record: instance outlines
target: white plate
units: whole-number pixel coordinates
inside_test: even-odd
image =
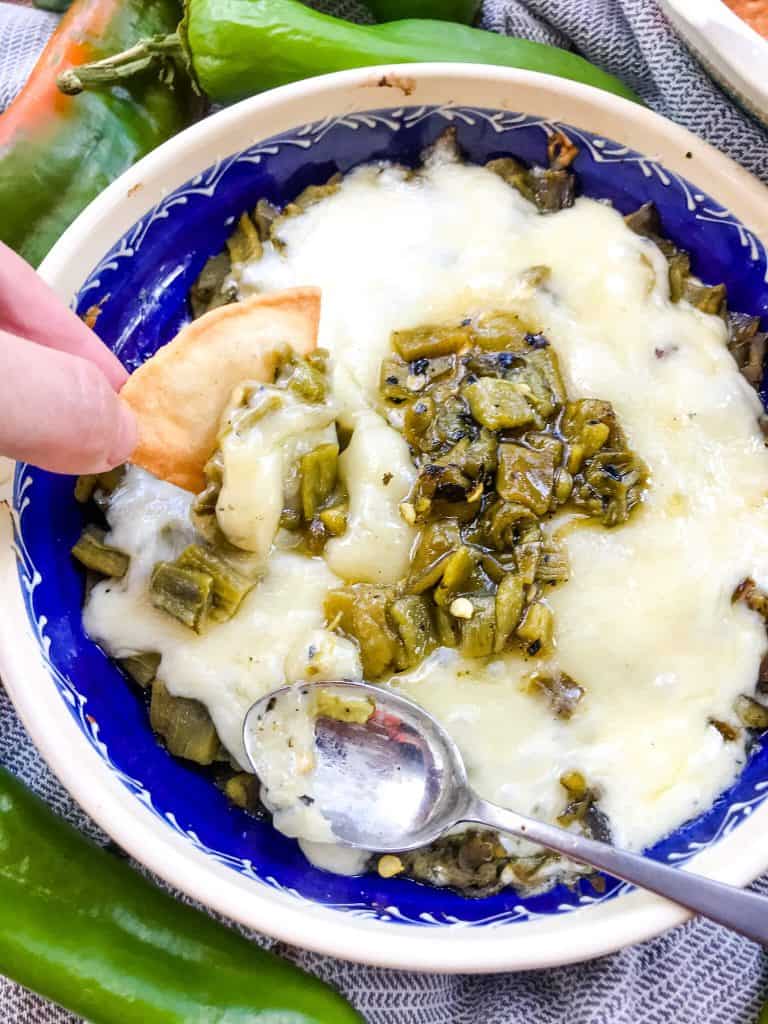
[[[691,50],[713,77],[751,113],[768,126],[768,42],[720,0],[659,0],[669,19]]]

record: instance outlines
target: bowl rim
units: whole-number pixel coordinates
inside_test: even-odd
[[[16,566],[9,501],[0,504],[0,674],[28,732],[46,761],[75,799],[116,842],[168,884],[242,924],[304,948],[358,962],[417,971],[481,973],[555,966],[600,956],[651,937],[687,919],[687,911],[639,890],[571,913],[492,927],[418,927],[335,911],[247,881],[206,856],[158,820],[146,805],[129,793],[83,737],[53,685],[25,611]],[[642,106],[591,87],[541,74],[481,65],[393,65],[342,72],[283,87],[222,110],[163,144],[108,187],[63,234],[40,268],[41,275],[69,302],[92,266],[155,203],[211,163],[247,145],[326,115],[407,105],[467,105],[519,111],[566,122],[624,144],[662,162],[672,172],[690,178],[725,205],[765,243],[768,238],[768,190],[741,167],[693,135]],[[768,817],[768,801],[733,832],[696,856],[685,868],[740,886],[755,878],[768,865],[768,850],[761,852],[760,843]]]

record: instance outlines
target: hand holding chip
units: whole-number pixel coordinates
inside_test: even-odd
[[[132,411],[116,396],[128,376],[119,361],[23,260],[0,242],[0,455],[30,462],[45,469],[65,473],[87,473],[104,471],[127,460],[137,443],[137,429]]]

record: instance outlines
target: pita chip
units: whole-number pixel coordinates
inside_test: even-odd
[[[288,344],[300,355],[307,355],[316,348],[320,311],[320,291],[314,288],[299,288],[257,295],[243,301],[219,307],[185,326],[171,342],[161,348],[129,377],[120,394],[138,417],[139,443],[130,461],[158,477],[195,493],[205,487],[204,466],[215,448],[220,419],[235,387],[246,380],[272,381],[280,345]]]

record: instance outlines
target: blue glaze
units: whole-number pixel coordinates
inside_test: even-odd
[[[307,185],[324,183],[332,174],[375,159],[417,164],[421,151],[451,123],[468,158],[479,163],[506,154],[545,164],[547,136],[558,126],[581,148],[574,165],[582,194],[609,199],[624,213],[651,199],[660,210],[665,234],[691,251],[694,269],[707,283],[726,282],[731,308],[764,316],[768,312],[767,257],[760,243],[715,201],[652,160],[586,132],[509,112],[455,108],[419,108],[373,111],[301,127],[224,160],[175,191],[124,236],[87,279],[78,296],[78,312],[100,303],[99,333],[131,370],[169,339],[189,317],[186,295],[206,259],[222,248],[236,215],[262,197],[283,205]],[[511,891],[475,901],[401,879],[343,878],[310,867],[293,842],[229,805],[202,771],[173,758],[158,745],[150,731],[144,698],[82,631],[83,578],[68,554],[82,526],[82,513],[72,497],[73,480],[20,465],[16,474],[14,500],[18,526],[19,572],[31,625],[39,640],[60,698],[66,701],[85,737],[129,790],[166,824],[213,859],[253,879],[253,884],[291,891],[300,899],[322,903],[347,913],[426,926],[489,925],[566,912],[588,903],[610,899],[629,887],[609,878],[602,894],[587,881],[524,899]],[[757,743],[740,778],[712,807],[654,847],[653,856],[671,862],[682,862],[738,825],[768,795],[768,752]]]

